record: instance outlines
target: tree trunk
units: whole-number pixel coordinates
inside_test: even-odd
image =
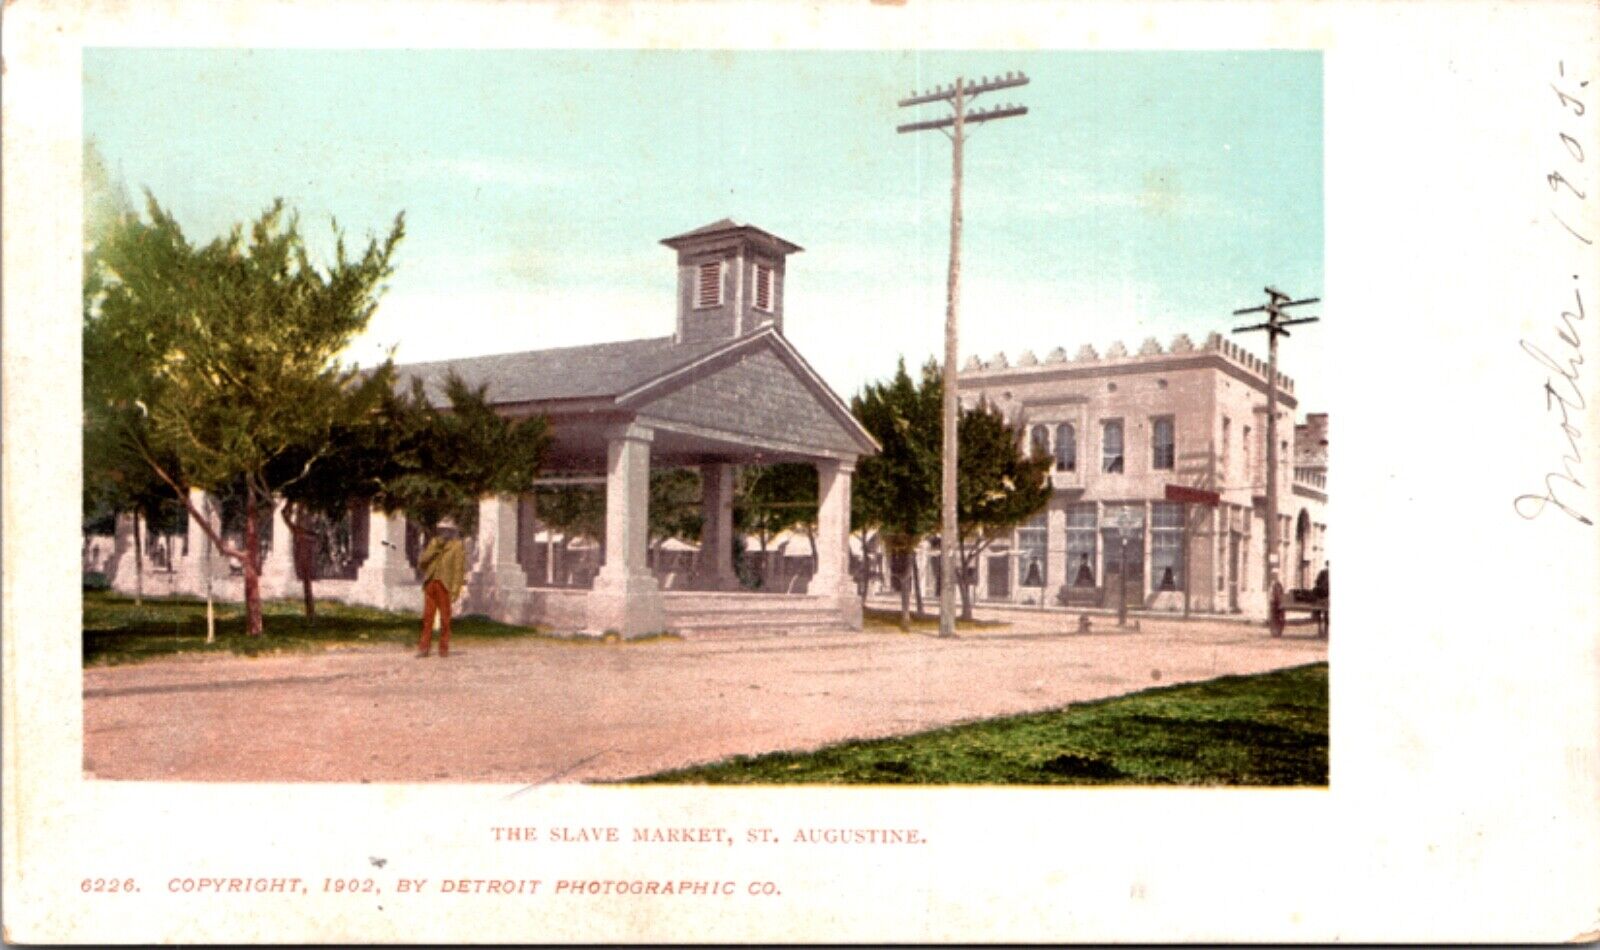
[[[314,540],[310,533],[302,530],[293,534],[297,567],[302,583],[304,610],[308,626],[315,626],[316,616],[313,588],[314,570],[314,559],[312,551]]]
[[[971,621],[972,617],[972,594],[968,572],[968,555],[964,544],[958,547],[956,564],[958,587],[961,599],[961,620]]]
[[[761,566],[759,576],[759,589],[765,591],[768,587],[770,571],[770,559],[768,555],[768,537],[766,531],[762,530],[759,535],[761,548]]]
[[[135,606],[142,606],[143,590],[143,550],[141,520],[139,513],[136,509],[133,515],[133,524],[136,584],[135,595]]]
[[[857,580],[858,592],[864,609],[869,594],[870,576],[871,539],[869,534],[863,532],[862,539],[862,551],[861,570]]]
[[[260,569],[259,534],[256,493],[254,487],[247,487],[246,494],[245,531],[245,548],[242,560],[244,594],[247,617],[247,635],[260,636],[263,630],[262,609],[259,576]]]
[[[285,505],[281,515],[291,533],[294,565],[302,583],[304,611],[308,626],[315,626],[316,618],[313,584],[315,564],[314,559],[314,537],[304,524],[305,512],[297,511],[298,521],[290,516],[291,508],[296,506]]]
[[[913,555],[908,555],[903,559],[904,566],[900,572],[900,592],[901,596],[900,627],[902,631],[909,632],[911,628],[910,619],[910,602],[912,586],[915,582],[914,577],[915,560]]]

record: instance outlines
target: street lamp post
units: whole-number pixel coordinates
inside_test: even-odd
[[[1125,626],[1127,618],[1127,556],[1128,544],[1135,528],[1142,525],[1142,520],[1132,507],[1124,506],[1113,510],[1110,521],[1118,542],[1118,588],[1117,623],[1119,627]]]

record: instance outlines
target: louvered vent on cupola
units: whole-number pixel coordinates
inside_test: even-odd
[[[769,324],[782,331],[784,295],[783,280],[787,256],[803,249],[763,230],[724,219],[661,242],[678,252],[679,288],[676,340],[686,342],[738,337]]]

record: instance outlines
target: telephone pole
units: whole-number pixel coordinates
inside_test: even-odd
[[[942,503],[940,569],[940,637],[955,637],[955,559],[958,551],[957,498],[958,327],[963,156],[966,126],[1026,114],[1027,108],[1008,104],[968,112],[968,101],[985,92],[1028,84],[1025,74],[1008,72],[1004,76],[988,77],[969,83],[959,76],[952,85],[910,95],[897,103],[903,108],[934,102],[948,102],[954,111],[951,116],[899,125],[896,133],[939,130],[952,140],[952,201],[943,376],[942,429]]]
[[[1266,442],[1266,507],[1264,589],[1270,597],[1278,578],[1277,524],[1278,498],[1276,421],[1278,388],[1277,356],[1279,336],[1289,337],[1288,326],[1319,321],[1319,317],[1288,318],[1286,308],[1316,303],[1320,298],[1291,299],[1289,295],[1269,286],[1264,289],[1269,301],[1264,305],[1233,311],[1235,316],[1263,312],[1268,315],[1265,323],[1236,328],[1232,332],[1237,333],[1265,331],[1268,337],[1268,372]]]

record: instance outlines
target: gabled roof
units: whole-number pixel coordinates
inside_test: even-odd
[[[637,407],[705,371],[759,347],[770,347],[865,451],[878,451],[877,441],[860,425],[844,402],[774,327],[766,325],[740,337],[681,344],[665,337],[396,366],[400,385],[409,387],[412,379],[421,379],[430,400],[439,405],[445,401],[444,382],[451,371],[472,387],[488,384],[491,404],[557,403],[567,400],[601,400],[624,410]]]
[[[689,364],[729,343],[726,339],[677,344],[671,336],[403,365],[396,367],[402,384],[409,387],[411,379],[422,378],[429,399],[437,404],[444,401],[443,383],[451,370],[473,387],[488,383],[491,402],[498,404],[615,397]]]

